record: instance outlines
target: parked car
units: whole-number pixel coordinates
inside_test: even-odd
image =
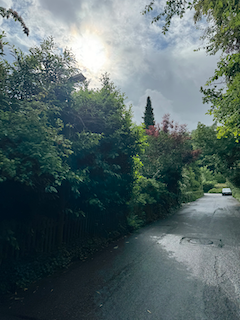
[[[223,188],[222,190],[222,194],[223,196],[226,195],[232,195],[232,192],[230,188]]]

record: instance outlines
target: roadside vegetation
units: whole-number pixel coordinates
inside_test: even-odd
[[[214,117],[215,125],[208,127],[203,124],[199,123],[197,128],[192,135],[194,143],[194,147],[201,149],[201,155],[198,163],[202,168],[203,186],[204,192],[212,191],[217,192],[220,188],[214,187],[217,182],[222,182],[215,176],[221,174],[233,188],[239,188],[240,184],[240,165],[239,161],[240,157],[239,151],[240,121],[239,107],[240,99],[240,31],[239,27],[240,15],[240,1],[219,0],[215,1],[205,0],[194,0],[192,1],[186,0],[181,1],[166,1],[165,6],[159,6],[159,1],[151,1],[146,7],[142,14],[152,14],[152,22],[156,23],[160,22],[163,34],[167,36],[169,28],[171,28],[172,19],[177,16],[181,19],[185,15],[187,11],[192,10],[193,14],[193,20],[196,26],[201,22],[200,28],[203,32],[201,38],[203,45],[201,48],[196,48],[196,50],[205,50],[207,54],[214,55],[217,53],[221,54],[217,67],[213,75],[200,90],[203,95],[203,102],[210,105],[208,113]]]
[[[85,260],[88,255],[115,238],[137,229],[150,222],[168,215],[183,202],[193,201],[214,189],[218,190],[228,177],[229,185],[240,187],[239,155],[238,131],[233,129],[239,119],[239,113],[234,113],[238,100],[239,58],[237,53],[224,58],[210,83],[222,76],[226,81],[227,91],[202,90],[205,96],[205,101],[213,104],[211,111],[219,125],[208,127],[199,123],[198,128],[190,134],[185,125],[178,125],[167,113],[159,124],[154,117],[154,109],[148,96],[142,125],[133,123],[131,109],[126,106],[124,94],[114,85],[107,73],[101,77],[101,88],[93,89],[77,67],[75,57],[71,51],[57,48],[52,38],[44,39],[39,46],[31,48],[26,53],[12,46],[13,62],[4,61],[5,34],[1,33],[0,86],[0,209],[0,292],[13,291],[70,264],[75,259]],[[21,18],[13,11],[0,8],[2,18],[12,17],[20,23],[26,36],[29,31]],[[215,11],[210,6],[201,8],[200,3],[196,8],[200,15],[210,11],[214,18]],[[213,43],[212,51],[222,46]],[[226,109],[230,102],[231,109]]]
[[[78,68],[73,53],[67,50],[59,51],[52,38],[45,39],[38,47],[29,48],[29,52],[23,52],[15,47],[11,47],[13,62],[4,59],[4,33],[2,39],[2,59],[0,63],[0,148],[0,191],[1,195],[0,254],[0,292],[13,291],[18,287],[25,287],[32,282],[70,264],[75,259],[85,260],[88,255],[98,248],[107,244],[110,240],[137,229],[145,224],[167,215],[184,201],[191,201],[203,195],[199,168],[193,164],[199,156],[199,150],[193,150],[190,134],[185,125],[177,125],[167,114],[160,125],[155,122],[150,96],[147,100],[143,124],[138,126],[132,122],[131,109],[126,107],[124,94],[114,85],[107,74],[102,76],[100,89],[92,89]],[[4,17],[7,11],[2,11]]]

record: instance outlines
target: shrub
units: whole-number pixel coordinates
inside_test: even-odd
[[[222,192],[222,188],[213,188],[209,190],[208,193],[221,193]]]
[[[240,188],[239,188],[235,186],[229,181],[227,181],[227,186],[231,188],[232,192],[232,196],[235,198],[239,201],[240,201]]]
[[[197,190],[199,191],[194,191],[184,192],[186,193],[182,194],[182,198],[181,199],[183,203],[190,202],[197,200],[197,199],[202,197],[203,195],[203,191],[201,190]]]
[[[210,189],[214,188],[215,184],[215,181],[204,181],[203,184],[203,189],[204,193],[207,193]]]

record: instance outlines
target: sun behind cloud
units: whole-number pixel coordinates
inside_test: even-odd
[[[86,69],[91,73],[96,74],[94,73],[99,73],[107,62],[107,49],[104,42],[98,34],[93,30],[87,30],[80,34],[78,33],[76,29],[73,29],[71,33],[72,37],[72,41],[70,45],[74,53],[79,64],[82,68]]]

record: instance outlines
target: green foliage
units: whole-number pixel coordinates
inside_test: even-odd
[[[69,169],[65,159],[72,153],[70,141],[66,139],[61,135],[62,123],[60,119],[56,119],[55,126],[50,125],[47,115],[48,109],[46,105],[40,102],[33,102],[29,103],[19,103],[18,111],[6,111],[0,110],[0,124],[1,128],[0,137],[0,144],[1,148],[0,155],[0,182],[5,181],[7,179],[12,179],[28,185],[35,185],[36,179],[40,179],[47,175],[52,175],[48,182],[59,185],[63,179],[66,179]]]
[[[131,207],[138,206],[144,206],[147,204],[152,204],[161,202],[164,203],[166,202],[166,198],[169,194],[164,184],[154,179],[148,178],[141,176],[135,181],[135,182],[133,190],[133,195],[129,204]]]
[[[148,146],[146,146],[145,152],[139,157],[135,158],[136,167],[135,176],[136,177],[131,198],[128,204],[130,209],[127,219],[129,227],[132,229],[138,228],[143,224],[158,218],[170,212],[171,209],[178,206],[181,201],[193,201],[202,196],[203,194],[201,182],[201,176],[199,168],[193,163],[196,159],[198,155],[198,151],[193,152],[191,144],[190,138],[185,126],[180,126],[169,120],[169,114],[163,118],[162,126],[150,126],[146,131],[148,139]]]
[[[221,140],[217,138],[217,125],[215,124],[211,126],[207,126],[199,122],[196,130],[192,131],[192,141],[194,149],[200,149],[201,151],[198,162],[200,166],[206,167],[208,169],[214,172],[223,171],[223,167],[224,167],[222,158],[220,157],[220,153],[226,152],[226,147],[229,142],[225,140]],[[205,180],[215,180],[211,178],[211,179],[205,178]]]
[[[1,62],[0,123],[1,127],[0,140],[1,151],[0,156],[0,177],[1,181],[0,190],[4,190],[5,198],[0,202],[3,209],[0,220],[7,223],[9,211],[14,218],[26,223],[38,214],[60,220],[67,211],[71,215],[88,217],[93,224],[99,225],[99,233],[107,234],[118,228],[118,224],[126,222],[127,203],[130,199],[134,182],[137,177],[137,166],[141,165],[141,161],[138,155],[142,153],[147,145],[146,136],[142,127],[133,124],[131,118],[131,110],[126,107],[124,102],[125,97],[114,85],[110,80],[107,74],[102,77],[102,87],[98,89],[89,89],[87,83],[82,87],[76,86],[76,74],[78,70],[71,52],[65,50],[61,54],[50,37],[38,47],[30,49],[29,54],[24,54],[18,50],[14,50],[15,61],[11,64],[6,62]],[[11,205],[12,192],[24,195]],[[15,235],[10,227],[10,233],[5,238],[12,241]],[[30,204],[29,198],[34,199],[39,207],[35,208],[33,203]],[[58,239],[61,246],[61,231]],[[21,210],[16,209],[20,202]],[[17,214],[11,213],[15,209]]]
[[[234,185],[234,184],[227,180],[227,187],[230,187],[232,192],[232,196],[238,200],[239,202],[240,200],[240,190],[239,186]]]
[[[150,126],[154,126],[155,124],[153,110],[151,103],[151,101],[150,97],[147,97],[147,102],[144,114],[144,117],[143,118],[146,129],[150,128],[148,127]]]
[[[214,87],[210,89],[205,89],[201,88],[201,90],[204,95],[203,102],[206,103],[211,103],[211,109],[209,110],[209,114],[212,114],[220,126],[218,128],[218,136],[219,138],[233,135],[238,141],[240,133],[239,128],[239,123],[240,119],[239,115],[238,108],[240,101],[240,53],[236,53],[222,57],[215,72],[214,76],[210,78],[206,85],[209,86],[213,85]],[[218,89],[215,83],[218,79],[223,79],[225,84],[225,88]]]
[[[222,188],[213,188],[209,190],[208,193],[222,193]]]
[[[204,193],[210,192],[208,191],[211,190],[215,185],[216,181],[204,181],[203,184],[203,189]]]
[[[225,184],[226,180],[226,177],[220,173],[215,173],[215,178],[218,184]]]
[[[209,112],[219,124],[218,131],[218,138],[223,137],[234,136],[238,142],[240,134],[239,127],[240,118],[238,108],[240,101],[240,94],[239,90],[240,86],[240,34],[240,1],[218,0],[214,1],[208,0],[194,0],[189,2],[188,0],[179,1],[166,1],[166,4],[162,10],[153,20],[154,23],[163,18],[165,22],[162,29],[164,34],[167,32],[173,17],[176,15],[182,18],[188,8],[195,11],[194,18],[195,23],[202,19],[203,15],[208,23],[202,38],[207,44],[205,48],[208,53],[213,54],[221,50],[223,54],[219,62],[214,74],[207,83],[207,86],[213,85],[213,88],[201,88],[201,92],[204,94],[203,103],[212,103]],[[145,9],[144,14],[152,10],[154,6],[154,0]],[[218,88],[219,80],[221,84],[225,84],[225,87]]]
[[[59,111],[59,107],[67,106],[69,101],[71,101],[71,93],[74,87],[74,83],[70,79],[79,72],[78,68],[76,66],[76,62],[74,57],[70,51],[66,50],[59,54],[59,50],[55,45],[53,39],[50,37],[45,40],[37,47],[30,48],[28,54],[24,54],[21,50],[14,48],[12,53],[15,60],[11,63],[5,61],[1,64],[8,71],[3,80],[5,96],[6,98],[31,101],[36,100],[44,102],[53,108],[53,111]]]
[[[215,178],[214,172],[207,168],[209,167],[205,166],[200,168],[202,179],[203,182],[208,181],[215,181],[216,184],[218,182],[216,181]]]
[[[200,170],[196,165],[195,163],[192,164],[183,168],[182,173],[182,177],[181,188],[182,192],[187,191],[196,191],[200,189],[202,180],[201,179],[201,174]]]
[[[182,178],[182,170],[184,166],[194,161],[197,154],[193,152],[191,145],[190,138],[185,126],[174,125],[173,121],[170,122],[169,115],[165,115],[162,123],[162,127],[151,127],[147,130],[149,146],[142,160],[144,165],[142,174],[149,178],[153,178],[167,185],[167,191],[177,194],[179,193],[179,182]]]
[[[207,174],[207,170],[211,170],[213,174],[206,176],[205,180],[214,180],[218,182],[225,182],[225,177],[227,177],[236,185],[240,185],[240,172],[239,168],[240,150],[240,145],[231,133],[228,137],[217,138],[216,133],[216,125],[208,127],[199,123],[197,128],[192,134],[194,147],[201,149],[201,154],[198,163],[201,166],[203,166],[202,172]]]
[[[70,110],[68,115],[75,115],[71,117],[76,122],[71,124],[74,127],[69,127],[68,132],[69,136],[73,136],[76,130],[87,130],[101,137],[98,144],[94,144],[92,148],[81,150],[82,140],[73,140],[73,146],[74,154],[71,156],[72,166],[76,170],[87,170],[89,179],[84,182],[79,188],[82,200],[83,211],[97,211],[112,210],[112,207],[123,209],[130,197],[134,179],[134,159],[141,150],[144,143],[143,135],[138,127],[133,125],[131,118],[131,110],[127,109],[124,103],[124,96],[114,85],[109,79],[108,75],[104,75],[102,79],[102,88],[97,90],[91,89],[86,86],[73,94],[73,110]]]
[[[127,224],[130,230],[137,230],[142,227],[145,223],[144,215],[143,213],[141,214],[143,217],[140,217],[139,212],[137,213],[139,214],[135,214],[131,211],[130,211],[127,216]]]
[[[227,183],[218,183],[214,185],[216,186],[214,187],[219,188],[227,188],[228,187]],[[225,180],[225,182],[226,182],[226,181]]]
[[[187,203],[192,202],[200,198],[204,195],[202,190],[199,190],[195,191],[189,191],[182,193],[181,200],[183,203]]]
[[[196,164],[197,163],[193,163],[188,166],[184,167],[182,171],[182,180],[180,181],[181,199],[182,202],[189,202],[194,201],[199,198],[203,196],[203,190],[202,183],[201,174],[200,170]]]
[[[161,128],[150,126],[146,133],[145,129],[132,123],[131,109],[126,108],[124,94],[111,82],[107,74],[103,75],[100,89],[90,89],[86,81],[83,87],[75,82],[84,76],[79,77],[74,57],[67,49],[61,53],[55,46],[53,41],[50,37],[38,47],[30,49],[28,55],[14,48],[13,55],[15,60],[11,64],[3,60],[0,64],[0,174],[1,208],[0,222],[7,227],[0,230],[1,243],[8,241],[15,248],[20,247],[19,236],[13,227],[16,220],[26,227],[39,215],[58,220],[57,243],[61,248],[63,240],[62,229],[65,215],[88,218],[93,229],[107,237],[119,228],[120,223],[123,227],[128,223],[129,229],[135,229],[148,222],[170,212],[171,208],[178,206],[181,200],[181,185],[183,169],[197,158],[198,152],[192,150],[190,138],[184,126],[174,125],[166,114]],[[36,265],[33,261],[12,264],[12,272],[14,279],[8,279],[13,285],[22,286],[69,264],[76,255],[67,249],[54,256],[48,257]],[[186,191],[191,189],[197,192],[200,187],[199,175],[193,167],[188,172],[188,181]],[[91,232],[87,224],[85,233]]]
[[[170,208],[177,204],[175,202],[175,197],[167,191],[166,185],[154,179],[143,177],[145,176],[139,176],[135,181],[133,189],[131,198],[128,204],[129,211],[127,217],[127,223],[130,229],[137,229],[148,222],[156,219],[162,216],[168,212]]]

